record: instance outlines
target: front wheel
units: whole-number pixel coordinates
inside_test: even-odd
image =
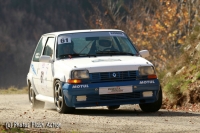
[[[75,109],[74,107],[68,107],[65,102],[64,96],[63,94],[62,85],[61,81],[57,80],[56,80],[54,84],[54,103],[55,101],[56,108],[59,113],[72,113],[76,110]]]
[[[29,82],[28,89],[28,95],[30,104],[32,109],[44,108],[44,106],[45,102],[40,101],[36,99],[36,96],[34,90],[32,88],[30,83]]]
[[[140,107],[142,111],[147,112],[155,112],[159,110],[161,108],[162,104],[162,91],[161,86],[159,92],[158,100],[153,103],[151,103],[139,104]]]

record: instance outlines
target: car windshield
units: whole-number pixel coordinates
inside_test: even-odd
[[[86,56],[98,56],[117,55],[138,55],[138,52],[126,35],[122,32],[118,31],[114,31],[110,32],[93,32],[81,33],[77,33],[63,34],[58,36],[58,41],[57,46],[56,57],[59,58],[66,57],[66,58]]]

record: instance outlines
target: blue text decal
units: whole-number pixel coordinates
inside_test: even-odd
[[[37,75],[34,67],[32,63],[31,66],[31,67],[34,74]]]

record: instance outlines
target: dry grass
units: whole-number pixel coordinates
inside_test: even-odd
[[[188,99],[191,99],[189,93],[190,95],[191,87],[194,87],[193,83],[195,85],[200,78],[200,74],[197,70],[197,67],[195,67],[199,64],[194,64],[186,62],[185,63],[186,59],[187,58],[179,57],[183,60],[179,61],[178,65],[176,64],[171,65],[171,66],[175,66],[168,69],[167,70],[161,77],[161,83],[163,87],[163,92],[164,92],[166,97],[167,97],[168,104],[173,107],[174,105],[179,106],[186,104],[185,102],[188,102]],[[182,69],[185,65],[186,67],[180,74],[176,75],[176,71],[177,72]],[[168,77],[166,75],[167,72],[171,72],[172,75]],[[164,75],[166,76],[163,76]]]
[[[1,88],[0,90],[0,94],[27,94],[28,92],[28,88],[27,87],[19,88],[12,86],[7,89]]]
[[[159,77],[162,85],[163,87],[163,92],[165,93],[166,99],[165,97],[166,104],[170,105],[171,107],[176,106],[181,106],[185,105],[189,103],[192,104],[196,104],[200,102],[200,93],[199,89],[200,83],[200,55],[199,51],[194,48],[199,44],[199,40],[195,38],[198,34],[198,36],[200,35],[200,31],[197,32],[199,33],[192,36],[193,37],[189,36],[184,47],[191,45],[191,48],[185,51],[183,50],[181,55],[175,60],[170,61],[168,62],[169,66],[165,70],[165,71],[159,73]],[[183,68],[184,67],[185,67],[180,74],[176,74],[176,71],[177,72]],[[171,72],[171,76],[167,76],[167,73]],[[192,42],[193,43],[188,43],[188,42]],[[199,28],[200,30],[200,25]]]

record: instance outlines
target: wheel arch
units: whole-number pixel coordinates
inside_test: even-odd
[[[53,80],[52,84],[53,82],[53,89],[52,87],[53,91],[53,97],[55,94],[55,88],[54,90],[56,80],[60,80],[61,82],[65,82],[65,78],[64,74],[58,73],[57,72],[54,76]]]
[[[66,82],[66,79],[64,74],[60,73],[56,73],[54,76],[53,81],[54,84],[56,80],[59,80],[63,82]]]
[[[28,73],[27,78],[26,82],[27,80],[27,85],[32,84],[32,77],[33,77],[31,73]]]
[[[32,73],[28,73],[27,78],[27,85],[29,85],[27,86],[32,85],[32,88],[36,95],[39,94],[33,81],[33,77]]]

